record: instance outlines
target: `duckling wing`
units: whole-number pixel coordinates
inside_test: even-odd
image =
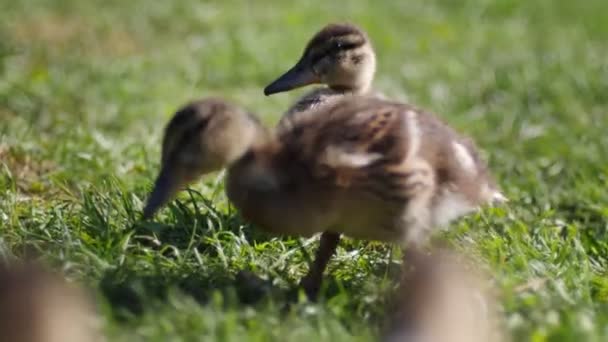
[[[407,128],[407,117],[404,112],[404,106],[371,98],[352,97],[343,99],[329,105],[321,107],[318,112],[295,121],[290,130],[282,133],[280,137],[287,149],[301,161],[301,165],[306,165],[313,180],[324,184],[344,189],[357,189],[374,192],[385,197],[397,197],[403,199],[407,196],[407,188],[412,185],[405,180],[412,175],[407,167],[401,167],[411,144]]]

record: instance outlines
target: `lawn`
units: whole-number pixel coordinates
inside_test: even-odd
[[[394,246],[344,239],[331,266],[322,301],[314,305],[304,301],[286,308],[286,293],[307,270],[307,257],[298,246],[301,242],[311,254],[317,240],[271,237],[246,224],[229,205],[223,193],[222,174],[210,175],[158,214],[152,222],[142,223],[138,216],[159,166],[161,131],[174,110],[190,99],[220,94],[258,113],[270,125],[302,91],[264,98],[262,88],[295,62],[310,36],[329,21],[351,20],[367,30],[377,51],[379,67],[375,87],[390,96],[429,109],[478,142],[511,203],[502,208],[488,209],[453,224],[449,232],[438,233],[436,238],[482,259],[493,272],[509,330],[517,341],[598,341],[608,339],[608,36],[608,1],[514,0],[311,1],[153,1],[0,0],[0,254],[5,260],[35,254],[56,270],[92,289],[99,301],[105,331],[110,341],[330,341],[373,340],[380,327],[400,257]],[[260,286],[249,286],[235,275],[244,269],[268,280]]]

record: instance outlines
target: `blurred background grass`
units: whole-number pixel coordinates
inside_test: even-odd
[[[489,210],[459,223],[441,238],[482,258],[495,273],[510,328],[518,341],[602,341],[608,334],[608,239],[608,122],[606,110],[608,103],[608,2],[603,0],[567,1],[552,0],[456,1],[230,1],[204,2],[189,0],[167,2],[0,0],[0,251],[6,259],[33,253],[98,292],[108,334],[112,340],[311,340],[369,340],[379,328],[395,257],[386,245],[353,241],[345,242],[331,268],[334,272],[324,304],[302,304],[288,312],[281,311],[282,296],[273,293],[263,304],[244,305],[242,293],[232,299],[236,272],[246,268],[284,288],[298,279],[308,266],[294,239],[269,237],[246,226],[225,203],[220,176],[201,183],[160,215],[156,224],[139,225],[137,215],[158,165],[162,128],[174,110],[184,102],[201,96],[222,95],[260,114],[270,125],[302,91],[264,98],[261,88],[296,61],[309,37],[329,21],[351,21],[368,31],[378,54],[377,88],[392,97],[408,101],[435,112],[479,143],[512,203],[506,208]]]

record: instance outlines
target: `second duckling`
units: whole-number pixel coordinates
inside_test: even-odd
[[[366,32],[351,23],[333,23],[327,25],[314,35],[306,46],[301,57],[293,67],[267,86],[264,90],[265,96],[287,91],[312,84],[323,84],[327,86],[314,89],[296,101],[287,111],[276,126],[280,130],[289,128],[295,116],[305,113],[318,106],[335,100],[345,95],[371,95],[382,97],[380,93],[375,92],[371,89],[376,69],[376,56],[371,42]]]
[[[299,117],[290,130],[271,135],[254,116],[236,106],[219,99],[206,99],[189,104],[177,112],[166,128],[162,151],[162,167],[144,211],[144,217],[150,217],[182,188],[206,173],[228,167],[226,184],[227,194],[244,218],[273,233],[306,236],[322,233],[320,247],[309,273],[301,282],[310,298],[316,297],[326,267],[337,246],[341,233],[356,238],[400,243],[404,245],[418,245],[424,242],[432,227],[442,225],[480,206],[502,197],[471,141],[462,137],[432,115],[407,105],[366,97],[355,96],[338,100],[320,108],[318,114]]]

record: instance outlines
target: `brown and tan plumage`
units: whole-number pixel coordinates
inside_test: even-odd
[[[226,186],[228,196],[246,219],[273,233],[306,236],[323,233],[317,258],[304,282],[310,296],[315,295],[328,260],[335,250],[341,233],[356,238],[400,243],[404,245],[418,245],[424,242],[432,227],[443,224],[500,196],[484,165],[476,155],[473,145],[433,116],[406,105],[370,97],[355,96],[341,99],[318,108],[318,113],[297,116],[289,130],[280,130],[275,134],[269,134],[254,118],[237,107],[218,100],[201,100],[181,109],[165,130],[162,169],[144,212],[148,218],[181,188],[205,173],[228,166]]]

